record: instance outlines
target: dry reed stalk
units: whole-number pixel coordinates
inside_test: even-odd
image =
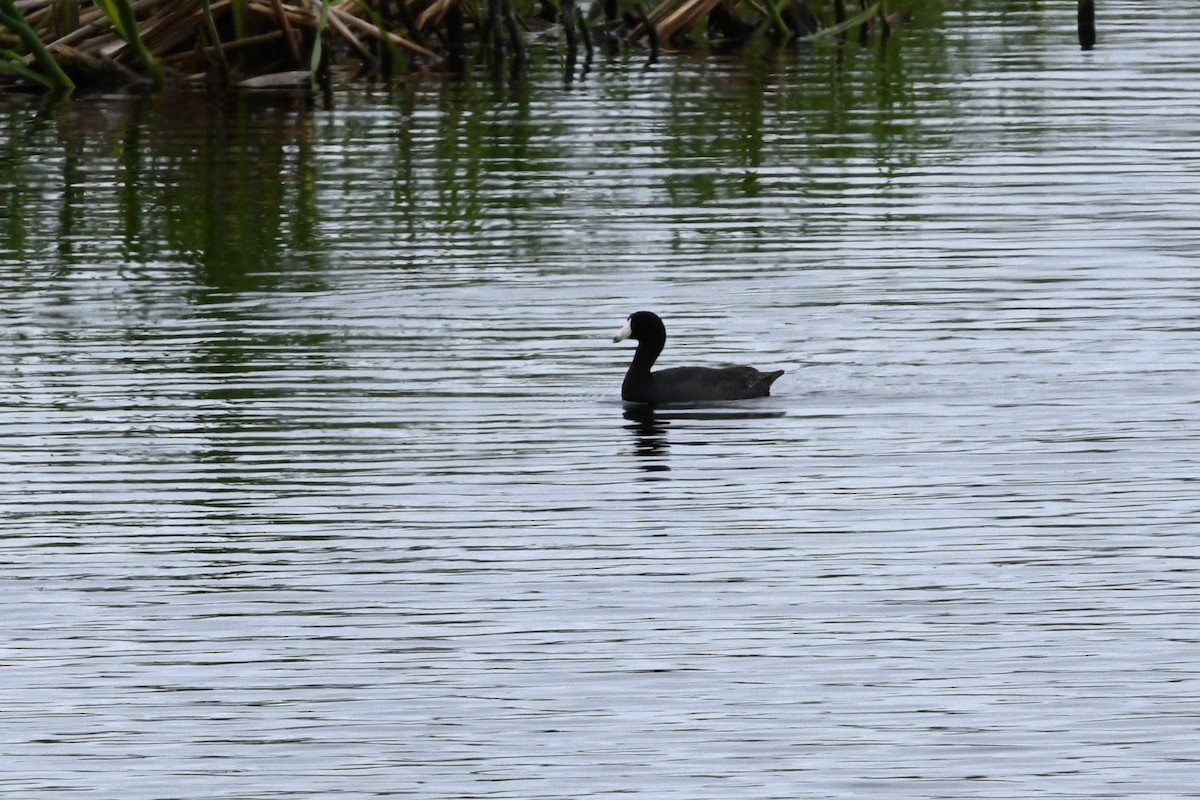
[[[203,22],[203,12],[187,4],[181,3],[175,7],[168,9],[143,23],[142,37],[148,50],[158,59],[190,39],[194,38]],[[186,19],[190,24],[180,24]]]
[[[671,9],[679,4],[679,0],[663,0],[647,14],[645,14],[646,18],[655,23],[670,13]]]
[[[341,37],[351,48],[355,50],[364,61],[369,63],[374,60],[374,56],[358,38],[352,34],[338,15],[337,8],[330,3],[328,10],[327,23],[330,29]],[[321,0],[309,0],[310,6],[313,10],[315,15],[319,17],[321,10]]]
[[[646,20],[654,24],[657,35],[660,40],[668,40],[683,27],[679,22],[680,18],[686,19],[691,17],[690,11],[696,7],[698,3],[703,3],[707,0],[663,0],[648,13],[644,15]],[[631,40],[637,40],[647,35],[648,31],[646,22],[639,22],[629,32],[627,37]],[[669,31],[665,30],[662,21],[668,19],[676,20],[673,29]]]
[[[47,47],[62,46],[79,48],[79,43],[97,34],[111,32],[112,23],[103,10],[97,7],[93,7],[90,12],[80,14],[79,25],[75,30],[48,43]],[[140,0],[132,5],[132,9],[135,14],[140,14],[168,2],[186,2],[186,0]],[[226,4],[230,1],[224,0]]]
[[[385,40],[412,53],[437,62],[441,58],[435,53],[395,33],[382,30],[376,26],[336,6],[330,6],[329,27],[333,29],[367,60],[374,59],[359,37],[349,29],[353,27],[367,36],[381,40]],[[283,6],[283,13],[291,25],[316,30],[319,18],[319,10],[303,9],[292,6]],[[246,8],[260,15],[274,18],[278,12],[275,7],[266,5],[266,0],[250,0]]]
[[[282,37],[282,32],[278,30],[274,30],[255,35],[242,37],[228,42],[223,42],[223,48],[227,51],[236,51],[244,48],[275,41]]]
[[[63,67],[79,73],[85,73],[90,76],[114,77],[126,83],[136,83],[143,78],[133,71],[118,62],[93,56],[66,46],[59,46],[52,49],[55,59]]]
[[[54,13],[54,7],[51,5],[39,6],[34,10],[22,12],[26,21],[31,28],[36,29]],[[14,4],[19,10],[20,4]]]
[[[162,63],[170,65],[177,65],[186,62],[190,59],[202,62],[209,62],[215,54],[215,48],[211,45],[205,45],[184,51],[177,52],[163,58]],[[273,30],[261,34],[223,43],[223,48],[228,51],[234,51],[252,46],[274,42],[282,37],[281,31]],[[199,75],[187,77],[188,80],[203,80],[206,76],[206,72]]]
[[[685,33],[701,19],[707,16],[711,11],[721,0],[689,0],[657,24],[660,37],[665,40],[669,40],[679,33]]]
[[[298,35],[293,29],[285,11],[281,0],[272,0],[272,5],[278,25],[284,36],[288,50],[294,64],[299,67],[304,66],[299,49]]]
[[[442,60],[437,54],[410,40],[393,32],[382,30],[377,26],[347,12],[338,7],[332,7],[332,16],[338,16],[346,26],[356,28],[366,35],[381,40],[385,40],[412,53],[434,61]]]
[[[417,26],[418,30],[423,32],[430,27],[438,25],[450,10],[455,7],[459,6],[461,0],[436,0],[420,14],[417,19]]]

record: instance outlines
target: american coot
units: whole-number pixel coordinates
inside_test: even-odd
[[[638,341],[638,346],[622,385],[622,399],[628,402],[655,405],[662,404],[738,400],[769,395],[771,383],[783,374],[783,369],[765,373],[748,366],[736,366],[719,368],[701,367],[676,367],[651,372],[651,368],[664,347],[666,336],[665,326],[657,315],[648,311],[640,311],[630,316],[625,325],[614,337],[614,343],[630,338]]]

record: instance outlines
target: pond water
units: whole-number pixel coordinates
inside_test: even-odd
[[[926,4],[890,44],[738,54],[669,54],[648,70],[636,55],[601,61],[568,88],[546,57],[522,81],[416,80],[388,88],[349,85],[326,111],[285,99],[81,97],[59,106],[1,99],[0,384],[0,790],[18,797],[837,798],[1196,797],[1200,770],[1200,382],[1197,378],[1200,182],[1200,11],[1177,3],[1103,3],[1096,51],[1078,50],[1072,5]],[[786,370],[769,399],[645,416],[625,412],[618,389],[632,350],[610,339],[631,311],[659,311],[671,334],[661,364],[744,362]]]

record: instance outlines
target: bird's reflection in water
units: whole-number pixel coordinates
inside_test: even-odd
[[[676,420],[694,420],[703,421],[772,418],[782,417],[787,412],[781,411],[751,410],[716,407],[689,407],[657,408],[640,404],[625,404],[623,416],[630,423],[624,427],[634,435],[635,452],[641,462],[641,469],[648,473],[658,473],[669,472],[671,468],[667,461],[669,445],[667,434],[669,426]]]
[[[639,459],[642,470],[648,473],[670,472],[670,467],[666,460],[668,447],[667,430],[670,422],[659,418],[651,406],[641,405],[628,405],[622,416],[631,423],[625,426],[634,436],[635,452]]]

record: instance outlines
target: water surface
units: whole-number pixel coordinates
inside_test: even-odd
[[[232,798],[291,797],[1066,798],[1195,797],[1200,722],[1198,513],[1197,251],[1196,14],[1175,5],[1115,3],[1101,9],[1099,48],[1080,53],[1069,8],[928,10],[884,52],[854,45],[732,56],[673,54],[648,71],[635,56],[602,62],[568,88],[548,62],[522,82],[426,81],[344,90],[328,112],[283,98],[201,106],[199,98],[88,97],[49,109],[7,97],[0,112],[0,315],[0,578],[3,582],[0,788],[21,797]],[[617,394],[631,351],[610,336],[638,308],[659,311],[671,332],[663,364],[741,362],[787,370],[772,398],[701,412],[627,416]]]

